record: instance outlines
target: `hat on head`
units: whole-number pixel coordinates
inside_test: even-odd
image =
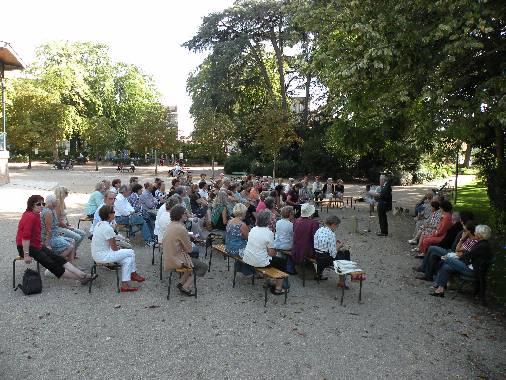
[[[301,216],[304,217],[308,217],[312,216],[315,212],[315,206],[311,204],[307,203],[305,203],[301,205]]]

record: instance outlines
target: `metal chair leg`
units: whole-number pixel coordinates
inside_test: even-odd
[[[227,271],[230,271],[230,257],[227,257]]]
[[[115,273],[116,271],[117,288],[117,292],[120,293],[120,285],[119,274],[119,270],[120,266],[117,264],[116,263],[116,268]]]
[[[155,248],[155,244],[153,244],[152,251],[152,258],[151,265],[154,265],[154,260]]]
[[[285,291],[284,304],[288,303],[287,302],[287,295],[289,290],[287,289],[285,289]]]
[[[361,275],[361,277],[359,285],[359,302],[361,302],[362,285],[363,280],[362,277],[364,275]]]
[[[194,285],[194,295],[196,299],[197,297],[197,277],[195,271],[195,269],[193,269],[193,273]]]
[[[162,265],[163,261],[163,250],[161,251],[160,260],[159,273],[160,277],[160,281],[163,281],[163,263]]]
[[[171,282],[173,270],[171,270],[169,275],[168,288],[167,296],[167,300],[169,300],[170,296],[171,286]]]
[[[15,264],[17,260],[15,258],[13,261],[12,278],[12,282],[13,288],[16,288],[15,281]]]
[[[303,281],[303,287],[305,287],[306,270],[306,259],[304,259],[302,263],[302,267],[303,267],[302,271]]]
[[[266,286],[264,286],[264,295],[265,293],[264,300],[264,307],[266,307],[268,298],[268,287]],[[266,283],[265,285],[267,285]]]
[[[340,305],[342,305],[344,300],[344,295],[345,287],[343,283],[341,298]]]
[[[233,283],[233,288],[235,288],[236,280],[237,268],[238,262],[235,262],[234,264],[234,268]]]
[[[210,250],[209,260],[208,267],[208,272],[210,272],[212,259],[213,251],[212,245],[211,243]]]
[[[91,290],[93,281],[93,277],[96,272],[96,265],[95,262],[91,268],[90,272],[91,276],[91,279],[89,283],[89,294],[91,294]]]

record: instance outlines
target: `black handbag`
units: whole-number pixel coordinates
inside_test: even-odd
[[[19,287],[25,295],[39,294],[42,290],[42,283],[41,278],[39,272],[35,271],[31,269],[27,268],[24,273],[22,281],[22,284],[18,284],[18,285],[15,289],[16,291]]]

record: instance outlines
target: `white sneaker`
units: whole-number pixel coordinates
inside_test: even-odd
[[[408,243],[412,245],[415,245],[419,242],[415,239],[411,239],[407,241],[409,242]]]
[[[56,276],[47,269],[46,269],[44,273],[45,276],[49,278],[56,278]]]

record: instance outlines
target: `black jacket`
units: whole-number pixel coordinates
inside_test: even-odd
[[[480,240],[472,247],[470,251],[465,251],[460,259],[467,264],[473,264],[473,270],[478,273],[485,268],[490,262],[492,258],[492,253],[489,241],[487,240]]]
[[[382,203],[385,208],[386,212],[392,210],[392,189],[390,184],[387,180],[382,187],[379,196],[378,203]]]

